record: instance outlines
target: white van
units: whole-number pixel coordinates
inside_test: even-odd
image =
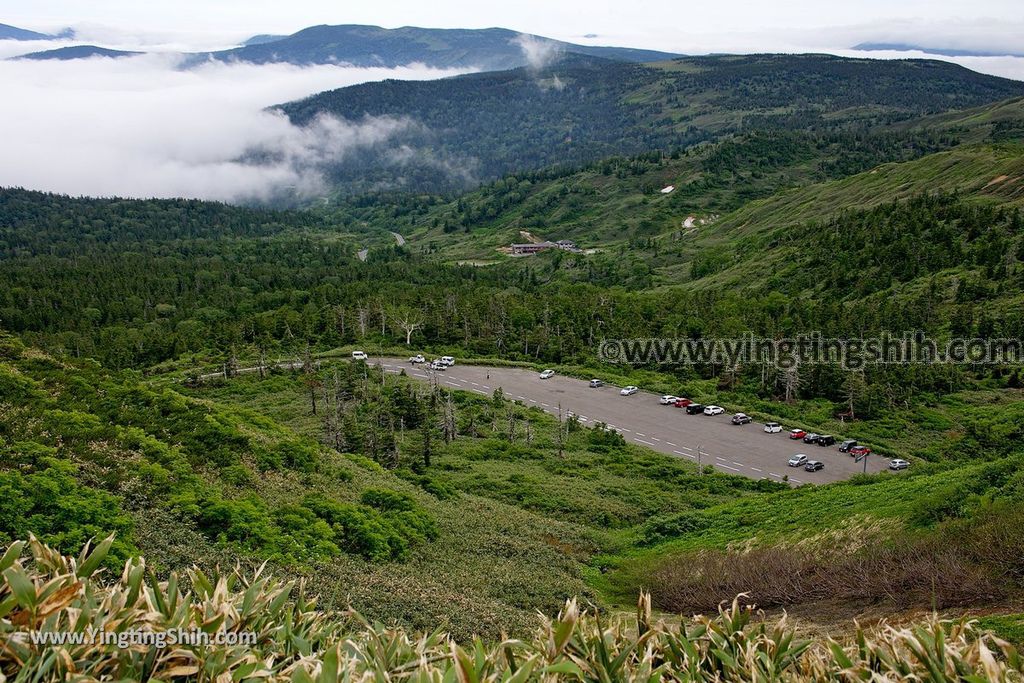
[[[439,359],[443,364],[450,367],[455,365],[455,359],[451,356],[443,356]]]
[[[368,357],[366,353],[362,351],[357,350],[352,352],[352,359],[354,360],[367,361]]]

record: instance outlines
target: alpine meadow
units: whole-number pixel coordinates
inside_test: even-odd
[[[974,34],[976,26],[1021,25],[1008,3],[937,1],[931,18],[872,2],[842,14],[810,3],[777,35],[767,26],[717,36],[721,50],[688,48],[679,10],[657,1],[665,27],[638,20],[610,38],[590,32],[587,4],[570,2],[578,19],[539,20],[524,8],[477,8],[460,23],[442,1],[429,22],[412,3],[344,9],[304,0],[289,9],[187,5],[201,21],[174,34],[170,2],[130,12],[104,0],[80,24],[66,2],[50,0],[3,17],[30,28],[0,24],[1,69],[32,85],[11,99],[61,97],[61,69],[78,69],[98,102],[144,72],[168,81],[159,98],[198,97],[195,84],[244,73],[346,84],[268,103],[239,126],[231,154],[188,138],[195,125],[155,120],[88,128],[67,111],[68,158],[53,158],[49,118],[6,132],[41,151],[1,160],[0,242],[0,681],[1024,681],[1024,120],[1024,82],[1007,71],[1021,57]],[[151,157],[153,178],[187,159],[260,176],[258,192],[240,178],[227,203],[186,196],[91,196],[71,185],[16,181],[23,169],[71,166],[113,138]],[[253,21],[267,32],[238,38]]]

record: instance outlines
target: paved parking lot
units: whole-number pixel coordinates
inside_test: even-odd
[[[371,363],[381,363],[387,371],[398,372],[403,369],[413,378],[425,380],[435,374],[439,385],[489,395],[500,386],[506,397],[557,415],[558,409],[576,414],[583,423],[591,426],[600,421],[622,433],[627,440],[667,454],[712,466],[722,472],[779,481],[787,474],[791,483],[824,483],[844,479],[863,471],[864,465],[838,450],[838,446],[826,447],[790,440],[786,433],[770,434],[763,432],[763,425],[755,422],[740,426],[731,424],[729,412],[720,416],[688,415],[684,409],[660,405],[657,395],[642,391],[632,396],[620,396],[618,387],[589,388],[587,381],[558,375],[542,381],[536,372],[523,369],[460,365],[436,373],[421,365],[413,366],[399,358],[371,359]],[[798,452],[825,463],[825,469],[814,473],[786,466],[789,458]],[[886,469],[888,461],[871,455],[868,459],[867,472],[876,472]]]

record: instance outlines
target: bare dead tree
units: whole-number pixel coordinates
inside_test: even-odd
[[[357,310],[357,322],[359,329],[359,334],[360,338],[366,337],[369,318],[369,310],[363,307],[359,307]]]
[[[563,410],[561,404],[559,402],[557,415],[558,421],[556,436],[556,442],[558,449],[558,454],[559,458],[563,458],[566,438]]]
[[[407,346],[411,345],[411,336],[424,325],[424,319],[420,312],[404,307],[392,309],[390,316],[395,325],[405,334],[405,342]]]
[[[513,405],[511,403],[506,406],[506,416],[507,436],[510,443],[515,443],[517,420],[517,415]]]
[[[793,365],[786,369],[783,377],[784,387],[784,399],[787,403],[793,401],[797,396],[802,383],[802,379],[798,363],[794,363]]]
[[[443,414],[443,436],[446,443],[451,443],[457,436],[457,424],[452,392],[448,391],[446,395]]]

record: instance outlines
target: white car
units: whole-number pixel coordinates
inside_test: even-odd
[[[630,385],[625,387],[620,390],[620,395],[625,396],[630,396],[636,394],[638,391],[638,386]]]
[[[449,367],[454,366],[455,364],[455,359],[450,356],[443,356],[439,359],[440,362]]]
[[[418,354],[409,358],[408,362],[414,364],[421,364],[426,362],[425,358],[422,354]]]
[[[357,350],[352,352],[352,360],[358,360],[365,361],[369,358],[366,353],[362,351]]]
[[[704,415],[712,416],[719,415],[725,413],[724,408],[714,405],[709,405],[704,408]]]
[[[435,360],[430,363],[430,369],[437,371],[445,371],[448,366],[444,363],[439,360]]]
[[[764,422],[764,430],[770,434],[777,434],[782,431],[782,426],[777,422]]]
[[[662,405],[674,405],[678,397],[671,395],[664,395],[660,397],[659,402]]]
[[[890,470],[896,471],[905,469],[909,468],[910,463],[903,459],[894,459],[890,461],[888,466]]]
[[[539,379],[548,379],[552,377],[557,373],[552,369],[546,369],[539,374]]]
[[[808,461],[808,457],[803,454],[797,454],[790,458],[788,462],[788,466],[793,467],[800,467],[805,465]]]

